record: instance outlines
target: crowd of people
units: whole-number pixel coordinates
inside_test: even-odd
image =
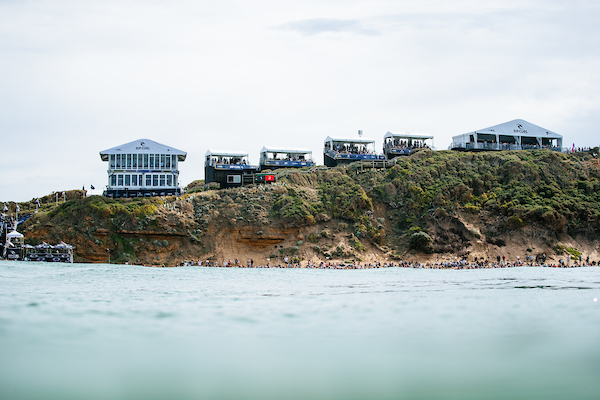
[[[367,147],[366,145],[347,144],[345,145],[335,145],[333,146],[333,150],[338,153],[347,154],[374,154],[374,152],[370,151]]]
[[[213,164],[220,165],[246,165],[247,163],[245,159],[242,159],[237,157],[233,157],[229,158],[230,157],[225,157],[221,158],[218,159],[214,158],[213,159]]]
[[[298,268],[321,269],[370,269],[395,267],[402,268],[429,269],[489,269],[523,267],[537,267],[570,268],[592,266],[600,266],[599,262],[591,261],[589,257],[585,260],[580,256],[577,260],[561,259],[557,262],[553,261],[547,261],[545,255],[536,257],[528,256],[522,261],[519,256],[515,261],[506,260],[506,256],[497,256],[495,261],[481,257],[476,257],[471,261],[464,259],[457,259],[450,261],[441,261],[437,260],[432,262],[401,261],[367,262],[354,261],[348,262],[320,261],[311,261],[303,262],[296,260],[283,259],[282,262],[269,262],[258,264],[251,259],[244,262],[237,259],[221,261],[189,261],[178,264],[177,266],[189,266],[231,268]]]
[[[384,151],[386,146],[394,149],[409,150],[415,150],[425,148],[429,148],[429,146],[422,141],[416,141],[400,140],[396,139],[393,141],[388,141],[384,147]]]
[[[267,161],[287,161],[298,162],[302,162],[309,161],[302,155],[294,156],[287,154],[289,155],[283,156],[279,156],[275,155],[273,156],[268,158]]]

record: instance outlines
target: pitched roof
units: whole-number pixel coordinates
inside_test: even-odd
[[[529,122],[521,119],[516,119],[511,121],[472,132],[473,133],[477,133],[497,135],[518,136],[543,137],[557,139],[562,139],[562,135],[561,135]]]
[[[100,155],[103,161],[108,161],[108,156],[111,154],[130,154],[134,153],[137,154],[141,153],[172,154],[177,155],[179,161],[184,161],[188,153],[177,149],[157,142],[149,139],[140,139],[125,144],[108,149],[100,152]]]

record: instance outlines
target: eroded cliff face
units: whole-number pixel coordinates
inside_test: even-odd
[[[556,256],[566,247],[597,257],[600,220],[599,176],[596,161],[543,152],[533,154],[467,154],[423,151],[399,161],[396,167],[388,170],[361,170],[352,166],[321,171],[294,172],[274,185],[256,186],[225,190],[200,191],[179,197],[113,200],[96,196],[70,200],[56,207],[51,201],[20,228],[29,243],[65,241],[76,246],[76,262],[107,262],[110,254],[111,262],[173,265],[190,260],[253,260],[258,263],[275,262],[276,257],[307,260],[359,260],[363,261],[453,259],[457,257],[495,257],[502,254],[512,258],[541,254]]]

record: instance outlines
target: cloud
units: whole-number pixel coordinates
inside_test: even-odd
[[[316,18],[310,19],[289,22],[278,27],[280,29],[294,31],[305,36],[310,36],[325,33],[350,33],[362,35],[373,36],[379,35],[378,31],[372,29],[364,28],[362,23],[358,20],[349,20],[322,18]]]

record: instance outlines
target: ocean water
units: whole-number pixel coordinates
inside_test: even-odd
[[[0,399],[494,399],[600,399],[600,268],[557,269],[532,267],[490,270],[427,270],[392,268],[372,270],[238,269],[186,267],[162,268],[98,264],[57,264],[0,262]]]

